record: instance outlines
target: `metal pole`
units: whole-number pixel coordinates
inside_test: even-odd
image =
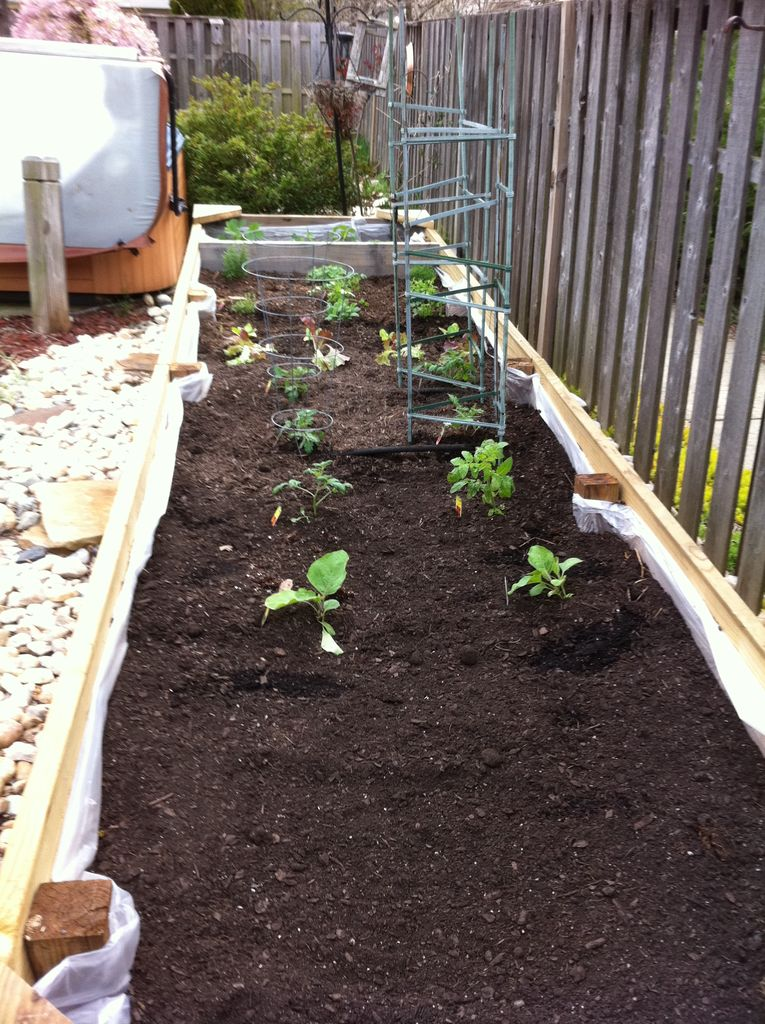
[[[347,215],[348,211],[345,187],[340,126],[339,117],[333,106],[333,124],[335,140],[336,158],[338,167],[340,198],[343,215]],[[332,15],[331,0],[325,0],[325,15],[324,19],[325,33],[329,64],[330,81],[334,84],[336,80],[336,73],[334,57],[333,38],[334,21]]]

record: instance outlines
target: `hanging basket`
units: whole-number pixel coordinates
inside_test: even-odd
[[[329,129],[334,129],[334,115],[337,114],[341,137],[348,139],[353,137],[358,130],[365,107],[371,91],[363,85],[342,80],[321,80],[313,83],[310,87],[311,96]]]

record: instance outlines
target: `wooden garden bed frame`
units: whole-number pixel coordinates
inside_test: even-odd
[[[179,355],[188,302],[201,296],[198,279],[204,248],[208,245],[201,222],[239,216],[237,208],[197,208],[160,354],[152,373],[142,419],[120,482],[58,688],[58,695],[51,706],[44,736],[0,871],[0,1024],[65,1024],[67,1019],[31,991],[32,972],[24,948],[23,934],[32,901],[40,884],[50,881],[101,657],[117,599],[124,581],[135,539],[135,530],[156,449],[166,418],[171,378]],[[765,628],[640,478],[512,323],[508,324],[509,356],[531,363],[543,389],[595,471],[609,473],[619,482],[622,498],[656,534],[758,678],[765,681]],[[457,286],[466,282],[459,267],[447,265],[443,268]],[[426,230],[427,242],[446,245],[435,230]],[[369,243],[341,243],[362,246]]]

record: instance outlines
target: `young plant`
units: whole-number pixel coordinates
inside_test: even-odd
[[[434,269],[428,266],[419,265],[412,268],[410,274],[411,290],[421,296],[438,295],[437,277]],[[412,314],[419,318],[425,318],[442,315],[444,308],[440,303],[429,302],[422,298],[412,299]]]
[[[224,229],[223,237],[239,241],[243,240],[252,241],[262,240],[266,238],[265,233],[260,224],[256,223],[245,225],[244,222],[238,219],[231,219],[226,222]]]
[[[464,450],[460,456],[451,460],[453,469],[448,475],[448,482],[452,485],[450,493],[454,494],[464,489],[468,499],[480,497],[483,503],[489,507],[488,516],[492,517],[504,514],[504,501],[512,497],[515,488],[513,478],[510,474],[513,464],[512,456],[505,458],[504,451],[508,443],[487,439],[473,453]]]
[[[467,421],[470,423],[480,420],[483,413],[481,406],[474,404],[467,405],[462,403],[457,395],[449,394],[448,398],[453,410],[456,421],[462,421],[459,424],[474,432],[477,428],[468,426],[463,422]],[[440,443],[446,431],[456,424],[450,421],[443,424],[442,428],[435,443]]]
[[[271,378],[277,389],[283,393],[288,403],[294,405],[307,394],[311,377],[315,374],[309,366],[297,365],[286,367],[275,365],[271,371]]]
[[[526,586],[530,587],[529,592],[530,596],[538,596],[542,594],[549,597],[556,597],[563,600],[572,598],[573,594],[566,591],[567,571],[583,561],[579,558],[573,557],[560,562],[553,552],[541,545],[533,545],[528,552],[528,561],[534,571],[524,576],[508,589],[505,579],[506,600],[516,591]]]
[[[223,254],[222,261],[222,275],[227,280],[240,280],[244,278],[246,273],[244,269],[243,264],[247,261],[248,257],[247,251],[242,246],[233,246],[226,249]]]
[[[328,471],[332,464],[330,460],[315,463],[306,469],[301,476],[311,478],[303,481],[293,478],[274,487],[272,493],[278,495],[285,491],[299,492],[311,498],[310,508],[300,507],[300,512],[298,516],[291,518],[291,522],[296,523],[303,521],[309,522],[317,517],[321,505],[328,499],[334,495],[346,496],[352,489],[352,485],[331,475]]]
[[[249,322],[242,327],[231,328],[231,333],[237,338],[236,342],[232,343],[223,350],[227,365],[233,366],[238,365],[247,365],[258,359],[264,359],[266,349],[257,343],[257,330]]]
[[[477,370],[470,352],[466,347],[453,347],[444,351],[435,362],[424,362],[417,368],[422,371],[437,376],[449,378],[456,381],[474,383],[477,378]]]
[[[339,224],[331,228],[328,234],[328,241],[358,241],[358,232],[352,226],[345,224]]]
[[[306,574],[310,586],[293,589],[291,580],[285,580],[278,591],[269,595],[265,601],[265,612],[262,619],[261,626],[265,623],[269,612],[299,605],[306,605],[312,608],[321,627],[321,648],[330,654],[341,655],[343,651],[334,639],[335,630],[326,619],[328,613],[340,607],[340,602],[333,597],[340,589],[345,581],[347,565],[349,556],[345,550],[337,550],[328,553],[315,560],[308,569]]]
[[[361,309],[360,303],[356,301],[351,293],[334,291],[336,292],[327,292],[328,305],[326,313],[326,319],[331,322],[346,322],[359,317]]]
[[[380,339],[384,349],[375,356],[375,362],[380,366],[390,366],[391,360],[396,358],[396,334],[392,331],[386,331],[384,327],[380,327]],[[412,345],[412,360],[421,360],[425,354],[425,349],[420,345]],[[401,332],[401,344],[402,358],[405,356],[407,348],[406,334]]]
[[[232,301],[231,306],[231,311],[238,315],[253,315],[256,311],[256,305],[254,297],[249,294]]]
[[[324,439],[324,430],[314,426],[317,413],[312,409],[300,409],[295,411],[294,417],[285,420],[279,430],[279,437],[284,436],[289,440],[293,441],[301,454],[310,455],[321,445]]]

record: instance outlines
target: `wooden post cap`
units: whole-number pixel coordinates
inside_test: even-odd
[[[60,165],[57,159],[49,157],[27,157],[22,159],[22,174],[24,179],[29,181],[60,182]]]
[[[101,948],[109,939],[109,910],[112,886],[111,880],[96,880],[44,883],[37,889],[24,930],[25,947],[35,978],[41,977],[68,956]]]
[[[617,502],[621,501],[621,488],[618,480],[609,473],[595,473],[593,474],[576,474],[574,485],[574,492],[583,497],[589,499]]]

